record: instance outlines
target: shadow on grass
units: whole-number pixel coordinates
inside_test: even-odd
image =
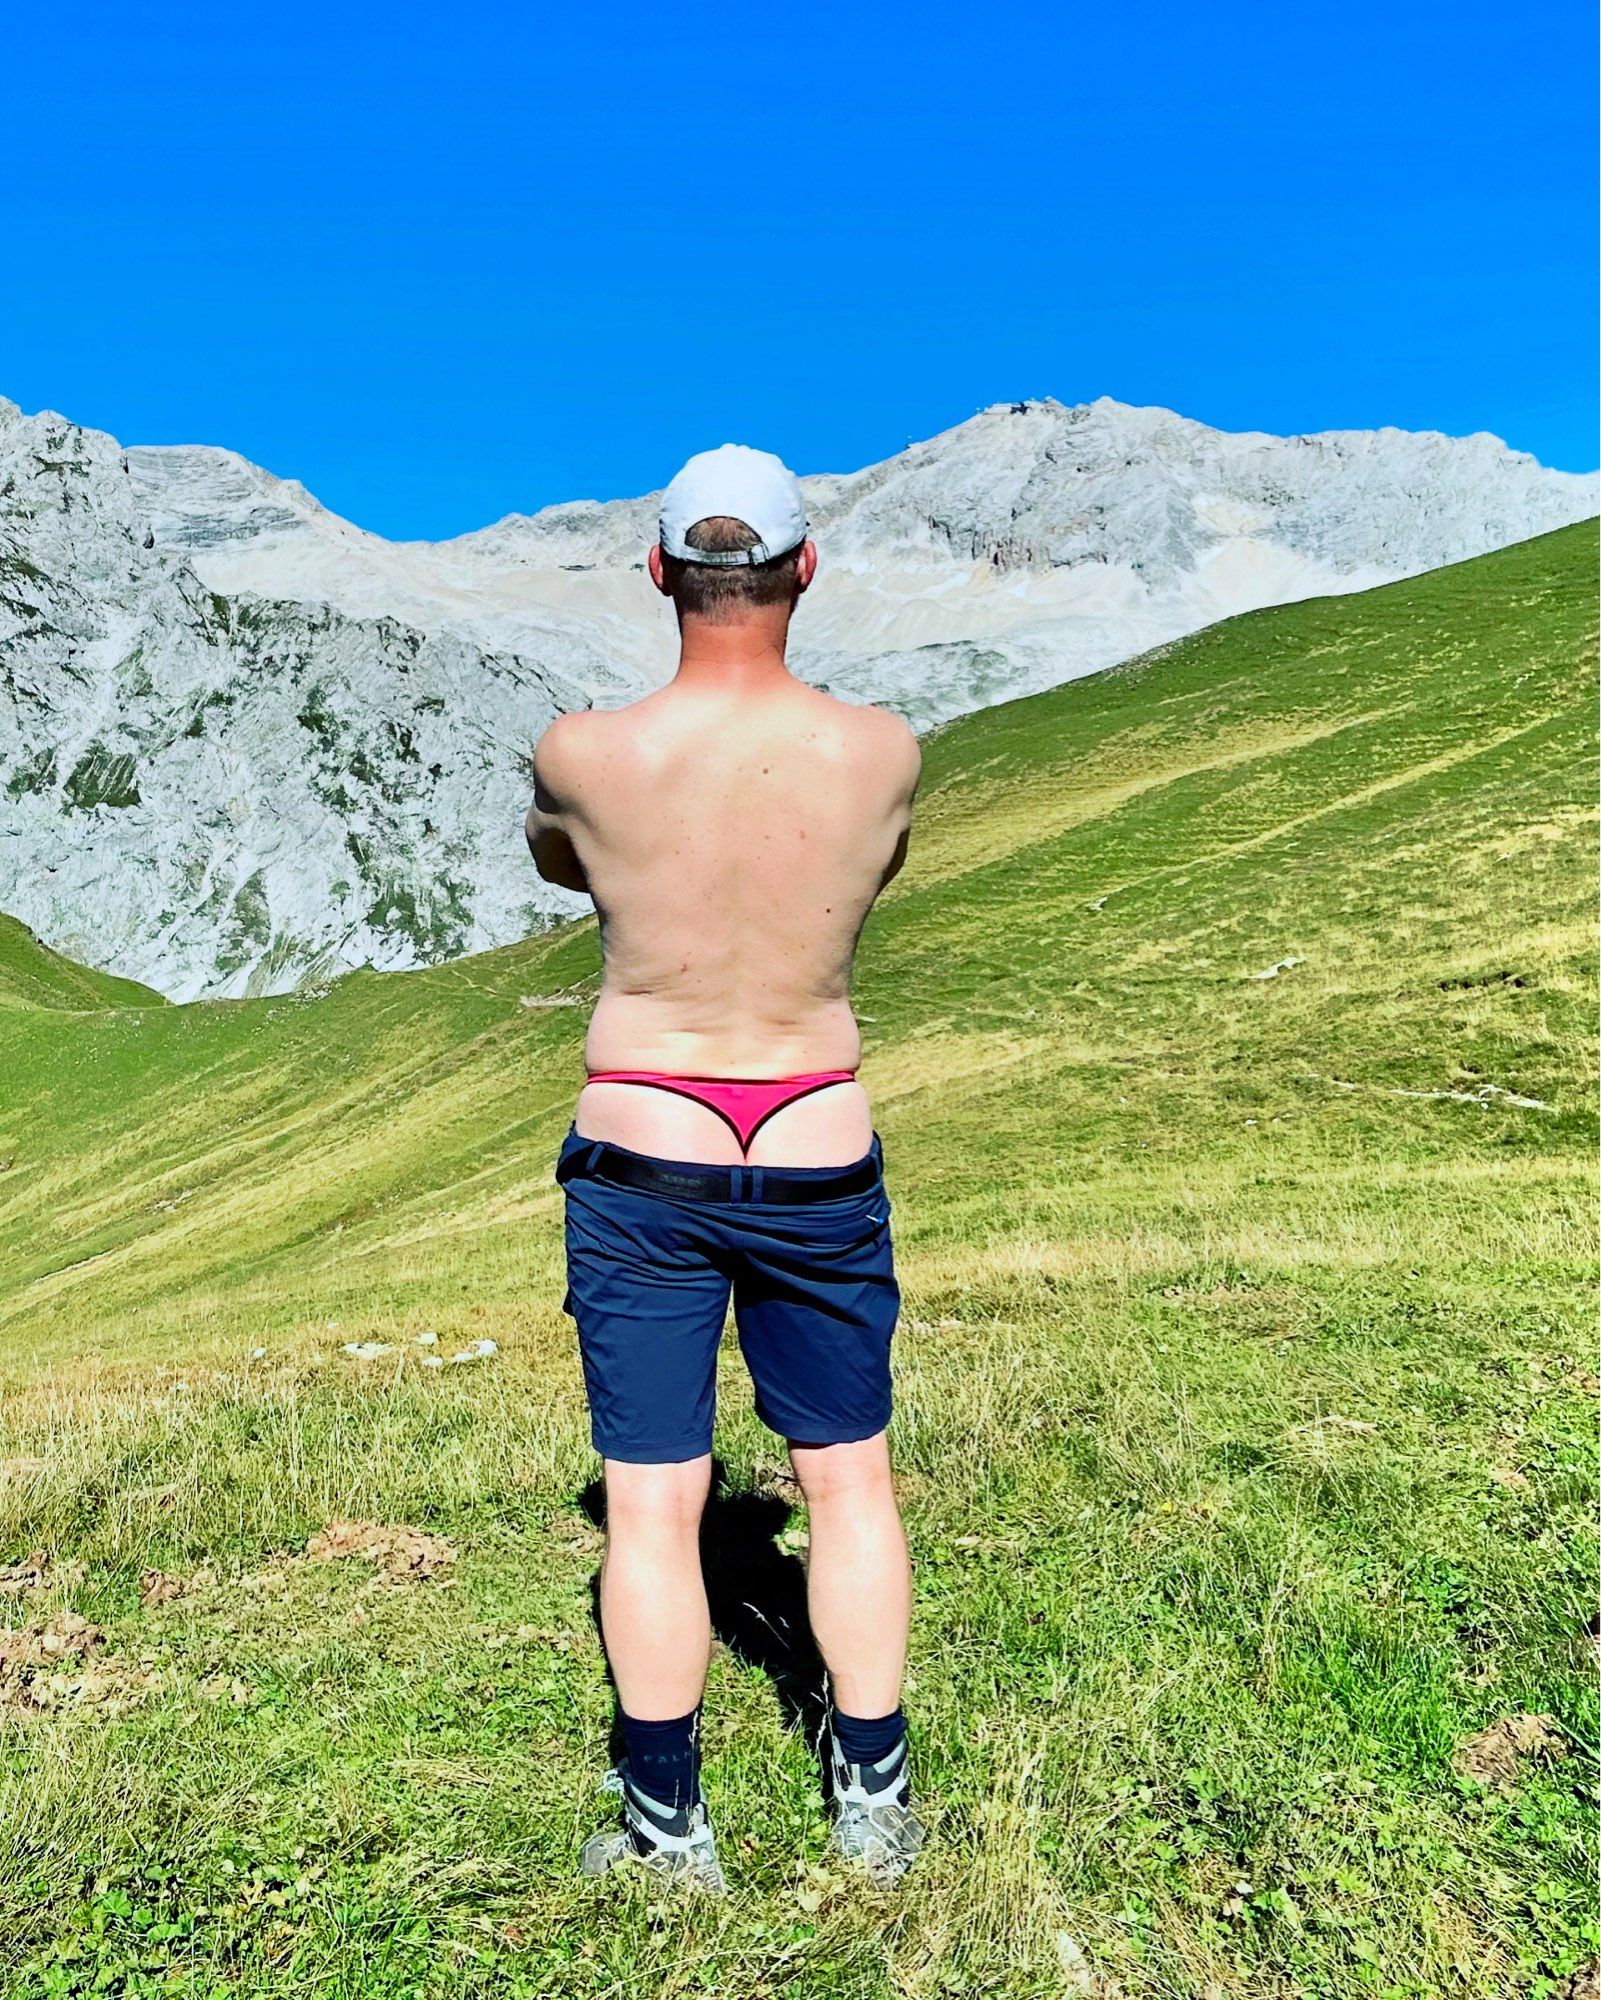
[[[800,1731],[809,1744],[818,1744],[826,1713],[825,1671],[808,1626],[804,1565],[776,1542],[795,1509],[776,1492],[732,1490],[722,1461],[713,1461],[711,1490],[701,1527],[701,1554],[714,1636],[740,1659],[770,1676],[788,1726]],[[578,1506],[594,1526],[605,1529],[604,1481],[596,1478],[577,1497]],[[599,1570],[591,1580],[592,1610],[599,1633]],[[620,1726],[613,1720],[612,1755],[622,1754]]]

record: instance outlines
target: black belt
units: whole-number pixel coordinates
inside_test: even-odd
[[[804,1179],[784,1178],[785,1171],[744,1165],[725,1166],[666,1163],[595,1142],[572,1150],[557,1164],[556,1179],[561,1186],[580,1178],[594,1178],[647,1192],[685,1200],[774,1204],[807,1204],[840,1199],[868,1191],[880,1183],[883,1169],[877,1151],[855,1165]]]

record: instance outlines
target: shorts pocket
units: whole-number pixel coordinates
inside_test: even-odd
[[[878,1254],[887,1244],[891,1223],[890,1201],[880,1188],[836,1202],[807,1205],[783,1211],[771,1234],[787,1244],[792,1254],[830,1264]]]

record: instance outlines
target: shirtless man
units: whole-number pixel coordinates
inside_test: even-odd
[[[868,909],[903,861],[920,756],[911,732],[888,712],[846,705],[795,680],[784,663],[789,621],[817,566],[798,482],[772,455],[727,445],[691,459],[666,490],[649,575],[677,609],[682,656],[672,683],[621,711],[563,715],[538,744],[528,841],[544,878],[594,897],[606,971],[585,1047],[588,1076],[557,1170],[566,1193],[568,1282],[608,1504],[600,1615],[621,1709],[623,1824],[586,1844],[585,1873],[630,1860],[710,1888],[723,1886],[699,1778],[699,1720],[711,1635],[697,1539],[710,1479],[716,1353],[730,1296],[761,1419],[784,1438],[809,1511],[808,1613],[832,1687],[828,1755],[836,1848],[880,1882],[899,1879],[923,1838],[910,1804],[901,1691],[911,1583],[884,1432],[890,1413],[890,1340],[898,1307],[880,1152],[857,1071],[861,1043],[847,993],[854,951]]]

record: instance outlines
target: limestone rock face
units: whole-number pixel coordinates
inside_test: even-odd
[[[535,877],[521,840],[531,744],[559,709],[626,702],[671,672],[673,619],[642,573],[656,498],[555,506],[441,543],[391,543],[331,514],[298,485],[214,447],[121,448],[112,438],[0,401],[0,905],[69,955],[186,998],[285,989],[353,966],[406,967],[504,943],[579,905]],[[795,625],[797,670],[848,698],[886,703],[919,728],[1106,666],[1237,611],[1389,581],[1546,531],[1596,512],[1595,479],[1553,472],[1493,439],[1381,430],[1291,438],[1235,433],[1108,401],[1001,405],[864,471],[804,480],[823,567]]]
[[[141,979],[178,998],[278,990],[352,965],[405,966],[485,947],[546,922],[556,903],[517,865],[529,746],[557,711],[590,699],[581,645],[568,644],[564,666],[385,618],[355,618],[331,605],[214,594],[180,558],[158,545],[117,443],[48,415],[28,419],[0,404],[0,905],[69,956]]]
[[[1167,412],[1102,400],[1072,408],[1053,401],[1000,405],[864,471],[804,479],[822,561],[793,635],[796,669],[843,694],[894,706],[918,728],[1094,670],[1245,609],[1363,588],[1482,553],[1596,512],[1596,480],[1551,471],[1494,439],[1384,430],[1299,437],[1224,433]],[[659,683],[671,671],[673,620],[642,574],[658,498],[561,504],[437,544],[391,544],[327,513],[306,492],[225,452],[179,447],[128,454],[160,544],[181,551],[212,588],[327,601],[354,615],[399,615],[427,630],[463,629],[481,644],[535,652],[559,643],[551,621],[585,620],[620,686],[595,691],[603,704]]]

